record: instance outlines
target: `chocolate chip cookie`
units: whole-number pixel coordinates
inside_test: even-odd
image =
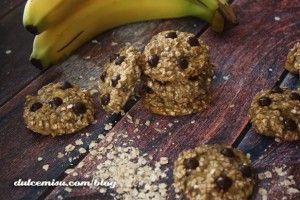
[[[174,31],[164,31],[153,37],[149,44],[146,45],[144,52],[144,73],[152,79],[160,81],[179,81],[182,79],[187,79],[198,75],[202,72],[212,68],[209,58],[209,49],[200,39],[196,38],[193,34],[184,32]]]
[[[181,153],[175,162],[173,172],[176,192],[182,192],[187,199],[196,200],[235,200],[248,199],[252,192],[254,182],[252,176],[252,172],[250,160],[239,150],[231,148],[230,146],[220,145],[203,145],[194,149],[185,151]]]
[[[300,42],[297,42],[291,50],[289,51],[285,65],[285,68],[292,73],[300,75]]]
[[[131,95],[133,94],[135,87],[139,80],[141,75],[140,64],[140,54],[137,50],[131,47],[119,51],[121,52],[112,56],[109,63],[107,63],[103,72],[100,78],[99,87],[101,104],[105,110],[110,113],[116,113],[121,111]]]
[[[272,90],[264,91],[259,92],[253,99],[249,113],[253,126],[258,133],[264,135],[268,136],[282,138],[280,139],[291,141],[300,139],[300,88],[293,90],[276,87]]]
[[[38,92],[37,96],[27,96],[26,99],[23,116],[26,124],[28,128],[35,132],[39,133],[43,135],[50,135],[54,136],[73,133],[87,126],[94,121],[94,112],[95,112],[93,104],[89,94],[78,87],[73,85],[68,82],[62,83],[52,83],[43,87]]]

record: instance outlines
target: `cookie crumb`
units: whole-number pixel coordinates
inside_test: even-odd
[[[87,152],[85,148],[79,148],[79,150],[78,150],[80,154],[83,154]]]
[[[78,145],[78,146],[83,144],[83,143],[82,139],[79,139],[75,141],[75,144]]]
[[[104,130],[108,131],[112,129],[113,125],[112,127],[113,124],[111,123],[107,123],[109,124],[105,124]]]
[[[58,158],[63,158],[64,156],[64,154],[60,152],[58,152],[57,157]]]
[[[6,50],[5,53],[7,55],[11,54],[13,52],[10,50]]]
[[[282,19],[280,17],[276,16],[274,18],[275,21],[280,21]]]
[[[96,78],[92,76],[92,77],[89,78],[90,81],[95,81],[96,79]]]
[[[90,95],[93,95],[98,93],[100,92],[96,89],[93,89],[89,91]]]
[[[74,172],[74,169],[72,168],[65,170],[65,174],[70,174]]]
[[[287,193],[290,195],[299,193],[299,190],[295,188],[291,188],[293,187],[289,188],[288,187]]]
[[[74,150],[75,148],[75,146],[71,144],[70,144],[66,146],[65,149],[66,152],[70,152]]]
[[[228,81],[230,79],[230,75],[225,75],[227,76],[223,76],[223,80]]]
[[[69,187],[65,187],[64,190],[70,193],[72,190],[73,189]]]
[[[48,171],[49,167],[49,164],[45,164],[47,165],[43,165],[43,167],[42,167],[44,171]]]
[[[262,188],[261,189],[260,187],[258,192],[261,196],[262,200],[267,200],[268,199],[267,194],[268,194],[266,189]]]
[[[94,44],[100,44],[98,40],[92,40],[91,42]]]

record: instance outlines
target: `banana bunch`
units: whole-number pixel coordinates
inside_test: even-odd
[[[39,68],[44,69],[67,57],[79,47],[100,33],[118,26],[130,23],[149,20],[175,18],[190,16],[197,17],[211,24],[213,30],[217,32],[222,32],[226,21],[234,25],[238,22],[233,11],[225,0],[28,0],[24,10],[23,21],[24,27],[30,32],[36,35],[30,60],[32,64]]]

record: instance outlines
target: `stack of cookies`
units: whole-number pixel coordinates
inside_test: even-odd
[[[208,47],[200,40],[196,38],[193,34],[175,31],[166,31],[154,36],[150,42],[145,48],[144,55],[145,64],[143,66],[143,72],[145,76],[144,80],[148,91],[143,98],[143,103],[146,108],[152,112],[157,114],[174,116],[185,115],[200,111],[207,107],[211,100],[211,92],[213,71],[210,63]]]
[[[175,31],[164,31],[153,37],[151,41],[147,44],[143,53],[140,53],[132,47],[124,49],[114,56],[106,66],[102,75],[99,86],[101,95],[101,101],[104,109],[108,112],[120,112],[128,100],[135,90],[138,82],[144,84],[143,97],[143,105],[149,110],[154,113],[162,115],[176,116],[185,115],[201,111],[208,106],[211,101],[211,92],[213,71],[210,63],[208,47],[200,40],[196,38],[193,34]]]

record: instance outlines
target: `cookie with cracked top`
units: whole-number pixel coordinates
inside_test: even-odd
[[[84,128],[93,122],[95,110],[89,93],[68,82],[61,83],[51,83],[41,88],[36,96],[27,96],[24,108],[23,118],[28,128],[37,133],[44,135],[50,135],[55,136],[73,133]]]
[[[137,83],[138,83],[141,75],[140,64],[141,55],[138,51],[132,47],[130,47],[121,50],[119,54],[115,54],[111,57],[110,62],[106,64],[105,68],[100,78],[99,87],[100,99],[102,106],[107,112],[112,113],[117,113],[121,111],[128,100],[133,93]]]
[[[278,87],[271,90],[263,91],[260,92],[254,97],[248,114],[250,118],[254,128],[257,133],[268,136],[275,137],[285,140],[291,141],[300,139],[300,88],[294,90],[279,88]]]
[[[174,164],[174,172],[173,170],[176,192],[181,193],[188,199],[193,200],[209,200],[213,199],[218,200],[233,200],[248,199],[252,192],[254,183],[252,173],[251,162],[244,153],[239,150],[231,148],[230,146],[222,145],[202,145],[194,149],[183,151],[178,157]]]
[[[160,81],[179,81],[183,79],[187,79],[191,76],[197,76],[203,71],[212,70],[212,65],[210,64],[209,53],[209,49],[207,45],[205,45],[203,41],[197,38],[193,34],[184,32],[169,30],[160,33],[154,36],[151,40],[146,46],[144,52],[144,73],[152,79]]]

